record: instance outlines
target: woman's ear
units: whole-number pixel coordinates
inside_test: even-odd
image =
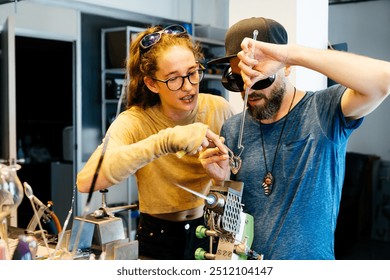
[[[151,91],[157,94],[158,92],[158,88],[156,86],[156,82],[152,79],[149,77],[144,77],[143,79],[145,84],[148,88]]]

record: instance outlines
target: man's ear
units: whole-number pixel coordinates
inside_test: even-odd
[[[144,77],[143,79],[145,84],[148,88],[151,91],[155,93],[158,93],[158,88],[156,86],[156,82],[154,80],[149,77]]]

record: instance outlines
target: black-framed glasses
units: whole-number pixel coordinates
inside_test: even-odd
[[[183,76],[177,76],[164,80],[163,80],[156,78],[151,78],[154,80],[163,83],[165,83],[168,89],[172,91],[176,91],[180,89],[181,89],[184,84],[186,78],[187,78],[189,82],[193,85],[199,84],[202,80],[204,76],[204,73],[205,69],[200,63],[200,68],[197,69]]]
[[[167,34],[176,35],[185,34],[187,33],[186,29],[183,26],[175,24],[166,27],[163,29],[157,32],[152,33],[144,36],[140,42],[140,45],[142,49],[146,50],[160,41],[162,34]]]
[[[241,76],[242,75],[232,73],[232,72],[230,67],[226,67],[221,80],[222,85],[228,90],[234,92],[240,92],[245,91],[244,86],[244,82]],[[272,85],[276,77],[277,76],[273,75],[265,79],[257,81],[256,83],[252,85],[251,89],[258,90],[259,90],[267,88]]]

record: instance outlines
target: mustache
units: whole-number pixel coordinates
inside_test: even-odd
[[[268,99],[265,94],[258,92],[255,92],[251,93],[248,97],[248,99]]]

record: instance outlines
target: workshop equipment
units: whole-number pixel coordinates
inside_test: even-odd
[[[241,260],[252,259],[263,260],[263,255],[258,253],[251,249],[254,231],[253,222],[253,216],[243,212],[241,201],[243,186],[243,182],[229,181],[224,181],[223,186],[213,186],[205,200],[205,219],[207,222],[207,227],[203,226],[198,226],[196,234],[198,238],[210,237],[210,250],[208,252],[202,248],[198,248],[195,253],[195,258],[199,260],[209,259],[210,260]],[[215,243],[217,243],[216,251],[212,248]]]
[[[138,208],[138,204],[127,205],[115,207],[108,207],[106,201],[107,189],[100,190],[102,197],[102,206],[93,212],[82,217],[74,217],[69,245],[69,251],[73,250],[76,242],[76,249],[81,250],[87,250],[92,249],[105,253],[105,259],[138,259],[138,241],[131,241],[126,237],[122,219],[114,215],[115,213]],[[79,233],[79,238],[76,237]]]

